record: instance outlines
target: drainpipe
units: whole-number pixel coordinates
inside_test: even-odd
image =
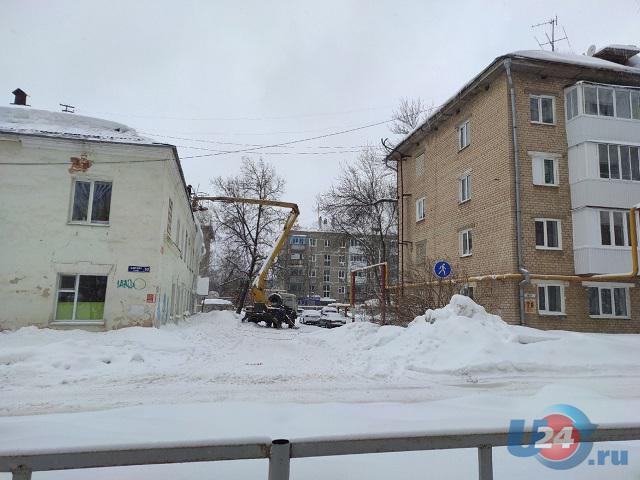
[[[531,284],[529,271],[525,268],[523,260],[522,235],[521,207],[520,196],[520,170],[519,149],[517,131],[517,121],[515,97],[515,92],[511,70],[511,58],[506,58],[503,63],[506,72],[510,98],[512,125],[512,136],[515,179],[516,224],[518,271],[524,276],[523,280],[519,283],[519,308],[520,324],[525,326],[524,293],[524,286]]]

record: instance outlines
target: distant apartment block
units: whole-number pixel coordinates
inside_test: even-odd
[[[492,301],[486,306],[510,323],[522,323],[539,328],[610,332],[640,332],[640,293],[636,278],[606,283],[588,281],[591,275],[631,272],[631,260],[629,208],[640,202],[640,64],[637,47],[617,45],[601,49],[590,56],[538,51],[515,52],[497,58],[400,143],[386,159],[398,163],[399,213],[400,281],[409,282],[411,269],[428,259],[448,258],[469,276],[522,273],[583,276],[585,281],[534,280],[520,284],[520,279],[473,283],[467,291],[493,288]]]

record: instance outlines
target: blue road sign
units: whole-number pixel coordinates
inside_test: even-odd
[[[440,261],[435,264],[434,269],[434,274],[441,278],[446,278],[451,272],[451,267],[449,263],[445,261]]]
[[[150,267],[148,266],[139,266],[132,265],[128,266],[128,272],[150,273]]]

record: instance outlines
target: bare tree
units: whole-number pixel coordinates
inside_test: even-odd
[[[379,156],[378,151],[371,147],[364,150],[355,162],[343,165],[338,179],[329,190],[318,196],[318,204],[323,215],[331,219],[332,226],[335,230],[346,234],[351,238],[357,240],[363,250],[367,264],[374,264],[386,261],[390,263],[390,269],[394,272],[397,259],[394,246],[397,232],[397,192],[394,172],[387,169]],[[379,283],[379,271],[372,271]]]
[[[240,313],[243,307],[252,281],[263,261],[270,253],[276,233],[282,228],[283,214],[272,207],[239,203],[217,204],[212,210],[217,226],[216,232],[217,244],[222,246],[218,260],[226,273],[224,281],[229,281],[238,276],[244,279],[236,301],[237,312]],[[216,177],[211,182],[216,195],[226,196],[278,200],[284,190],[285,180],[277,174],[273,166],[261,160],[255,161],[249,158],[243,158],[240,173],[230,177]]]
[[[393,123],[390,128],[392,133],[406,135],[414,130],[425,120],[427,109],[422,99],[418,98],[409,99],[407,98],[402,98],[398,107],[393,111],[392,115]]]

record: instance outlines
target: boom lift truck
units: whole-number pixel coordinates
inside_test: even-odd
[[[192,200],[192,211],[207,210],[199,203],[205,201],[229,203],[241,203],[289,208],[291,211],[285,222],[283,230],[268,258],[262,266],[258,274],[252,283],[250,292],[252,304],[245,309],[245,316],[242,321],[247,321],[255,323],[264,322],[267,327],[281,328],[284,323],[290,328],[296,328],[295,321],[297,314],[296,309],[285,305],[282,296],[276,292],[267,296],[265,288],[267,275],[275,260],[282,249],[299,215],[299,209],[296,203],[268,200],[235,197],[213,196],[201,196],[193,195]]]

